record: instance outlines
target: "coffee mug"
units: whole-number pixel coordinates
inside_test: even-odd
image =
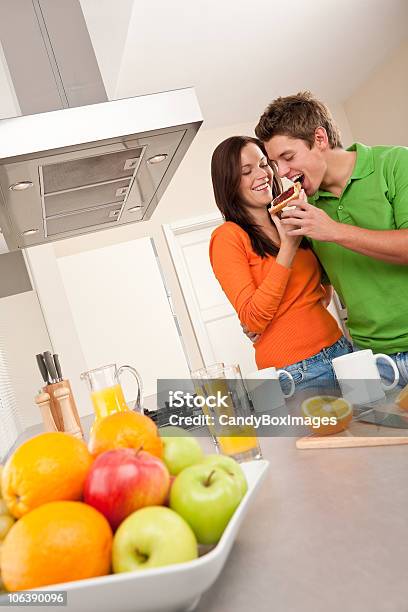
[[[344,398],[352,403],[362,404],[384,399],[385,395],[384,391],[392,390],[399,382],[399,372],[393,360],[387,355],[379,353],[374,355],[371,349],[367,349],[347,354],[333,359],[332,364]],[[394,381],[388,385],[382,382],[377,363],[379,359],[385,360],[392,368],[394,375]]]
[[[246,375],[245,377],[246,385],[256,412],[263,412],[282,407],[285,405],[285,399],[293,396],[295,389],[295,384],[292,376],[287,370],[278,370],[272,366]],[[280,380],[281,375],[289,378],[290,384],[290,391],[285,394],[282,390]]]

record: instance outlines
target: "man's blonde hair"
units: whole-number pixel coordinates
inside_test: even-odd
[[[323,127],[326,131],[331,148],[342,147],[341,134],[327,106],[319,100],[309,91],[303,91],[291,96],[279,97],[269,105],[261,117],[255,129],[255,134],[261,141],[266,142],[276,135],[284,135],[306,141],[311,149],[315,143],[315,130],[319,127]]]

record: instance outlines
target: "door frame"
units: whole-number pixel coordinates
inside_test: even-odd
[[[186,306],[197,341],[199,350],[205,365],[212,363],[216,360],[200,311],[182,248],[178,240],[178,236],[194,231],[211,227],[217,227],[223,220],[221,214],[217,212],[211,213],[192,218],[180,220],[169,224],[162,224],[162,228],[164,233]]]

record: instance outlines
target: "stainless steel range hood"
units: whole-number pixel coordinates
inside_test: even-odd
[[[0,120],[0,226],[9,249],[26,247],[150,218],[158,202],[201,124],[202,116],[193,87],[179,90],[13,118]]]
[[[201,113],[193,87],[108,102],[102,77],[79,0],[1,0],[0,40],[14,93],[23,116],[0,120],[0,228],[9,250],[26,247],[133,222],[149,219],[202,122]]]

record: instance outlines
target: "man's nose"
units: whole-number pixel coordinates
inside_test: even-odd
[[[280,178],[282,178],[286,176],[288,174],[289,170],[289,166],[287,163],[280,161],[278,163],[277,161],[278,170],[278,174]]]

